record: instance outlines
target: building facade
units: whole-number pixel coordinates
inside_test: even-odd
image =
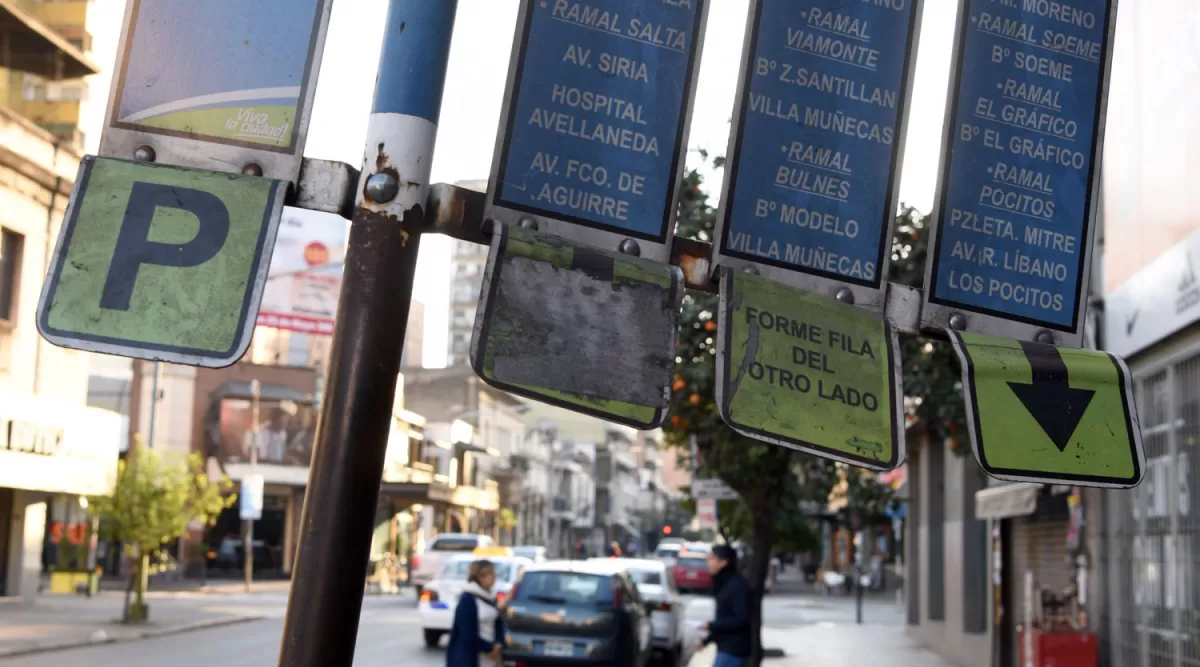
[[[1200,433],[1200,230],[1200,192],[1194,187],[1200,168],[1192,157],[1200,146],[1195,120],[1200,108],[1200,6],[1185,0],[1166,0],[1151,7],[1136,3],[1122,5],[1118,20],[1107,133],[1122,140],[1106,140],[1103,184],[1105,320],[1101,346],[1125,358],[1132,372],[1146,456],[1145,480],[1133,491],[1104,493],[1102,507],[1087,518],[1102,527],[1102,547],[1093,558],[1104,577],[1096,593],[1107,600],[1097,624],[1103,654],[1111,667],[1173,667],[1200,663],[1200,498],[1190,490],[1200,462],[1196,449]]]
[[[42,285],[83,151],[90,146],[81,126],[104,105],[105,87],[95,88],[107,76],[93,62],[92,24],[107,11],[120,12],[120,3],[13,1],[0,5],[0,41],[7,45],[0,53],[0,221],[0,598],[34,599],[47,569],[86,569],[95,556],[84,496],[110,493],[115,483],[119,452],[127,439],[120,414],[88,406],[88,354],[54,347],[41,339],[34,322]]]

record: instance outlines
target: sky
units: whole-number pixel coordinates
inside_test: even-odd
[[[433,183],[486,179],[490,169],[516,22],[518,0],[460,0],[432,168]],[[305,155],[360,165],[383,32],[387,0],[344,0],[335,2],[317,90],[316,101]],[[956,0],[925,0],[900,190],[902,201],[922,211],[930,211],[935,192],[957,4]],[[743,45],[749,0],[711,0],[690,135],[689,167],[701,168],[711,193],[719,192],[721,173],[703,168],[697,149],[706,150],[711,155],[725,155]],[[425,304],[424,364],[433,367],[445,365],[450,280],[450,240],[432,235],[422,240],[415,297]]]

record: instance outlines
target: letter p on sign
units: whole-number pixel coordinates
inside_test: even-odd
[[[249,344],[286,195],[287,182],[87,156],[83,159],[43,290],[36,323],[48,341],[64,347],[176,363],[214,367],[230,365],[242,356]]]

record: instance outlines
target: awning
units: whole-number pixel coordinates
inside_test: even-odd
[[[1035,511],[1042,485],[1033,483],[1014,483],[985,489],[975,492],[975,514],[978,519],[1000,519],[1032,515]]]
[[[97,73],[101,70],[94,64],[77,48],[72,45],[61,35],[39,21],[19,6],[16,0],[0,0],[0,43],[4,43],[7,49],[7,60],[0,65],[14,70],[32,73],[49,80],[74,79]]]

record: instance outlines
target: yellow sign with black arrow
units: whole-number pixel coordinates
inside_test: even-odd
[[[979,464],[988,474],[999,479],[1129,489],[1141,481],[1146,464],[1130,373],[1124,361],[1112,354],[947,330],[962,366],[964,393],[974,450]]]

